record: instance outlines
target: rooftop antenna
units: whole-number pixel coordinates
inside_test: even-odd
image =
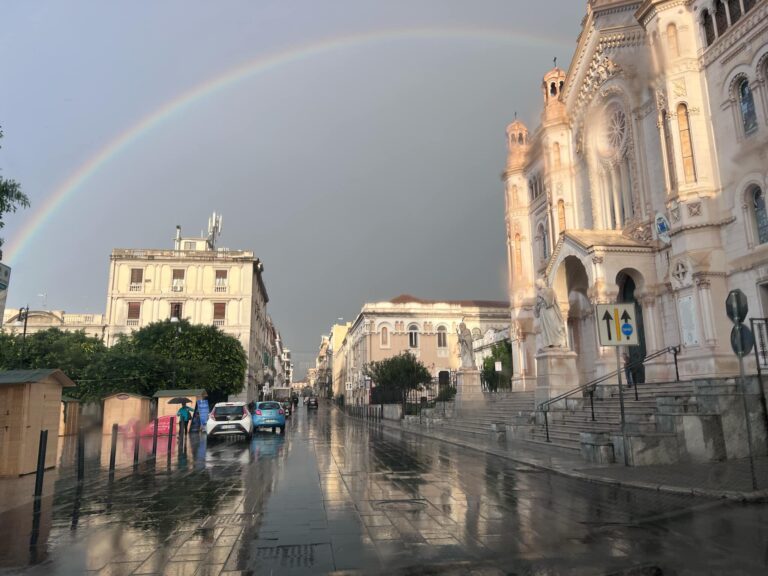
[[[554,66],[556,69],[557,67],[557,57],[555,56],[553,60]]]
[[[222,223],[223,219],[222,216],[214,211],[208,222],[208,230],[207,243],[208,249],[212,251],[215,250],[216,243],[221,234],[222,228]]]
[[[42,293],[38,294],[38,297],[41,298],[41,307],[43,310],[47,309],[47,293]]]

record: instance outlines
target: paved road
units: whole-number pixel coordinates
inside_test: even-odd
[[[120,470],[111,484],[104,473],[91,474],[81,491],[63,473],[40,508],[36,546],[29,547],[34,508],[27,504],[0,512],[0,573],[55,575],[84,574],[167,574],[174,575],[351,573],[356,574],[667,574],[768,574],[768,504],[741,504],[626,490],[575,481],[432,440],[381,431],[345,417],[337,410],[324,406],[317,413],[301,408],[290,422],[285,437],[261,433],[251,442],[221,442],[206,446],[204,438],[190,442],[184,454],[174,454],[169,470],[162,459],[157,467],[142,466],[138,472]]]

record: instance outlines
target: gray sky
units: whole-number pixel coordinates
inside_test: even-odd
[[[15,248],[8,306],[41,306],[40,293],[47,293],[47,307],[75,312],[103,312],[105,304],[109,252],[116,247],[170,248],[176,223],[188,234],[201,230],[213,209],[225,215],[221,246],[253,250],[264,262],[270,312],[303,370],[335,318],[353,319],[363,303],[408,293],[427,298],[505,298],[505,251],[502,185],[499,179],[505,160],[504,128],[516,112],[532,129],[539,123],[541,78],[557,55],[562,66],[569,63],[586,2],[570,0],[284,0],[47,1],[3,0],[0,12],[4,30],[0,42],[0,123],[5,131],[0,158],[3,175],[19,180],[32,202],[32,209],[6,217],[5,248]],[[191,102],[133,138],[89,172],[82,169],[110,143],[164,105],[246,63],[303,48],[300,57],[270,60],[277,63]],[[86,175],[19,246],[19,240],[36,216],[78,171]]]

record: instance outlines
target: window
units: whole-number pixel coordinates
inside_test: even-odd
[[[704,29],[704,32],[707,46],[710,46],[716,39],[716,37],[713,18],[708,10],[704,10],[702,14],[702,25]]]
[[[742,14],[741,11],[740,0],[728,0],[728,8],[730,19],[732,25],[736,23],[740,18]]]
[[[753,8],[756,0],[743,0],[743,4],[745,12],[746,12]]]
[[[541,260],[547,260],[549,256],[549,244],[547,235],[546,230],[543,224],[540,224],[537,230],[540,243],[540,252]]]
[[[127,326],[137,326],[140,324],[141,312],[141,302],[128,302]]]
[[[759,186],[755,186],[751,189],[749,194],[751,198],[754,212],[754,216],[758,242],[759,244],[768,243],[768,214],[766,211],[766,207],[764,194]]]
[[[521,238],[520,234],[516,234],[514,242],[515,257],[514,268],[516,277],[522,275],[522,259]]]
[[[194,241],[185,241],[184,244],[184,250],[195,250],[196,244]]]
[[[215,292],[226,292],[228,285],[228,270],[215,270]]]
[[[183,304],[180,302],[172,302],[170,306],[171,312],[170,317],[173,318],[182,319],[183,315]]]
[[[415,324],[411,324],[408,328],[409,336],[409,348],[418,348],[419,344],[419,337],[418,328]]]
[[[696,173],[693,153],[688,110],[686,104],[680,104],[677,109],[679,131],[681,146],[684,173],[686,183],[692,183],[696,181]]]
[[[226,303],[214,303],[213,306],[214,307],[213,312],[213,322],[214,326],[224,326],[226,317]]]
[[[744,77],[739,84],[737,90],[743,129],[746,136],[750,135],[756,131],[758,126],[756,113],[753,96],[748,80]]]
[[[670,23],[667,28],[667,34],[668,52],[670,58],[675,58],[679,56],[679,49],[677,29],[675,24]]]
[[[143,290],[143,269],[139,268],[132,268],[131,270],[129,291],[133,292],[137,292]]]
[[[447,348],[447,330],[445,326],[440,326],[437,330],[437,344],[438,348]]]
[[[718,0],[715,3],[715,22],[718,36],[722,36],[726,32],[728,25],[726,10],[725,6]]]
[[[184,285],[185,273],[185,269],[172,269],[172,292],[179,292],[183,291]]]
[[[662,110],[662,128],[664,140],[667,164],[669,181],[669,187],[670,191],[677,187],[676,174],[674,159],[674,148],[671,136],[671,132],[669,124],[669,118],[666,110]]]
[[[380,334],[380,346],[383,348],[389,348],[390,345],[389,340],[389,330],[387,326],[382,326]]]

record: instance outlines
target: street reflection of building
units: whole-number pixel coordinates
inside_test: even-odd
[[[369,403],[370,382],[364,377],[364,366],[372,362],[383,360],[407,351],[425,365],[435,379],[442,377],[447,381],[460,366],[458,336],[459,323],[464,322],[476,340],[482,339],[482,335],[490,329],[500,330],[508,326],[508,302],[464,300],[458,301],[425,300],[406,295],[402,295],[392,300],[365,304],[343,340],[337,355],[343,358],[343,364],[338,371],[339,382],[333,386],[340,389],[342,381],[346,403]]]
[[[214,226],[208,237],[183,237],[178,227],[173,249],[114,249],[110,259],[107,308],[107,344],[111,345],[121,336],[154,322],[177,318],[188,320],[192,324],[214,325],[240,341],[248,355],[248,366],[245,389],[236,399],[250,401],[257,397],[260,386],[264,384],[271,351],[268,347],[268,330],[266,308],[268,297],[262,276],[264,268],[252,251],[232,250],[216,247],[217,230]]]
[[[764,82],[768,71],[768,1],[668,0],[589,0],[569,71],[555,67],[545,74],[541,87],[543,109],[539,127],[532,132],[519,120],[507,127],[508,160],[504,174],[514,376],[517,390],[536,386],[536,341],[533,312],[536,278],[543,277],[554,289],[567,324],[569,346],[577,355],[578,378],[582,383],[615,369],[614,352],[598,346],[593,311],[596,303],[637,302],[640,346],[631,350],[632,361],[670,346],[682,345],[678,365],[683,378],[731,375],[739,370],[729,344],[730,325],[723,306],[729,289],[740,288],[748,295],[752,317],[768,317],[768,216],[765,199],[768,158],[768,93]],[[672,355],[649,361],[644,378],[659,381],[675,379]]]

